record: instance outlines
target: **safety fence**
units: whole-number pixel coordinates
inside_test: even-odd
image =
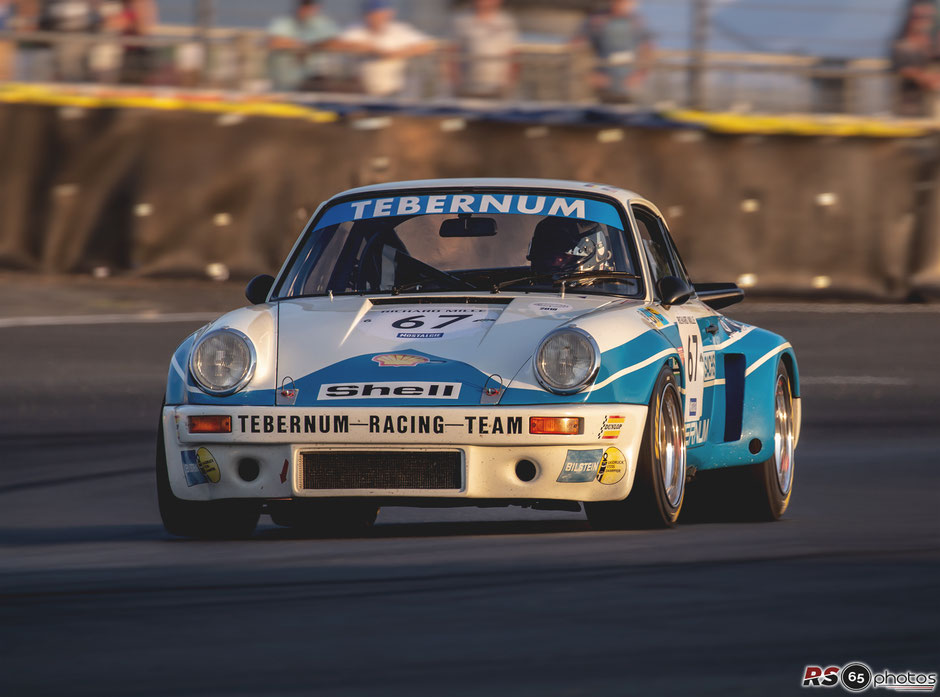
[[[717,133],[767,135],[808,135],[850,137],[903,138],[917,137],[940,131],[940,122],[931,119],[887,118],[824,114],[745,114],[734,112],[710,112],[671,108],[643,109],[633,105],[542,103],[502,103],[460,98],[429,100],[390,99],[338,94],[262,94],[234,91],[170,88],[22,83],[0,83],[0,103],[68,106],[85,109],[135,108],[232,114],[232,118],[263,116],[325,122],[352,115],[392,115],[444,117],[485,121],[554,125],[612,125],[643,128],[702,129]]]
[[[734,280],[758,291],[772,294],[882,298],[940,297],[940,159],[934,136],[913,132],[885,138],[716,133],[649,114],[650,123],[547,123],[542,119],[506,121],[473,117],[472,113],[415,115],[348,110],[344,112],[302,107],[301,118],[272,118],[261,103],[243,110],[222,99],[206,99],[189,110],[116,106],[117,100],[134,98],[121,92],[110,105],[26,99],[0,105],[0,266],[41,272],[179,276],[242,277],[275,270],[312,211],[324,198],[348,187],[382,181],[419,178],[494,176],[545,177],[603,182],[640,191],[663,208],[694,277],[702,281]]]
[[[898,82],[887,60],[876,58],[838,60],[822,57],[753,52],[704,52],[657,49],[643,66],[647,77],[628,93],[601,93],[591,87],[591,73],[611,66],[593,56],[587,47],[559,42],[528,42],[517,45],[513,60],[515,77],[504,91],[487,99],[501,103],[566,103],[579,105],[608,101],[635,104],[642,108],[679,108],[693,105],[702,110],[744,113],[821,113],[880,116],[894,111]],[[0,81],[84,83],[216,88],[262,93],[279,90],[272,77],[272,55],[265,34],[257,30],[215,29],[201,36],[190,29],[164,27],[153,36],[119,36],[73,33],[0,31]],[[409,59],[407,80],[398,96],[402,102],[437,100],[458,96],[461,90],[452,78],[466,66],[446,41],[439,41],[431,54]],[[335,51],[322,54],[325,73],[313,84],[302,85],[299,90],[351,94],[362,90],[356,76],[359,57]],[[689,94],[694,75],[701,75],[699,97]],[[626,64],[635,64],[636,56],[630,56]]]

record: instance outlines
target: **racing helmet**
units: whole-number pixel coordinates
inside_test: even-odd
[[[530,261],[532,269],[536,274],[563,272],[579,272],[613,270],[612,257],[606,232],[600,224],[594,222],[551,216],[543,219],[536,225],[526,258]]]

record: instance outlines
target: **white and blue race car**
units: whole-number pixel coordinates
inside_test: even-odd
[[[251,305],[224,315],[186,338],[172,357],[158,434],[157,485],[161,516],[169,533],[200,538],[250,535],[263,512],[277,524],[322,531],[363,528],[373,524],[380,506],[520,505],[585,511],[592,526],[604,529],[671,526],[679,519],[689,477],[720,468],[726,503],[766,519],[780,518],[790,501],[801,414],[797,362],[791,345],[775,334],[726,318],[715,311],[744,297],[734,284],[692,284],[657,207],[633,192],[601,185],[549,180],[469,179],[391,183],[349,190],[320,205],[276,277],[256,276],[245,291]]]

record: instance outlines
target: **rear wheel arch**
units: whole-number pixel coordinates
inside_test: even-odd
[[[781,355],[781,360],[788,373],[790,380],[791,395],[796,398],[800,397],[799,380],[799,375],[795,357],[791,351],[784,351]]]

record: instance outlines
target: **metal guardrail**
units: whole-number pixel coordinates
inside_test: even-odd
[[[45,32],[0,32],[0,79],[24,82],[78,82],[206,87],[262,92],[271,91],[266,34],[257,30],[214,29],[203,34],[190,28],[164,27],[147,37]],[[770,54],[709,52],[694,66],[704,72],[704,107],[712,111],[828,113],[862,115],[890,114],[894,103],[896,81],[885,59],[869,59],[835,62],[816,57]],[[586,78],[601,65],[586,49],[568,44],[522,43],[515,49],[516,79],[503,101],[590,103],[600,100]],[[687,104],[687,76],[697,56],[685,51],[657,50],[648,67],[648,75],[642,87],[625,100],[640,107],[679,107]],[[455,96],[455,88],[450,78],[455,55],[447,42],[440,42],[433,54],[411,59],[405,98],[431,99]],[[333,72],[319,89],[338,92],[356,92],[353,56],[326,51],[333,61]]]

